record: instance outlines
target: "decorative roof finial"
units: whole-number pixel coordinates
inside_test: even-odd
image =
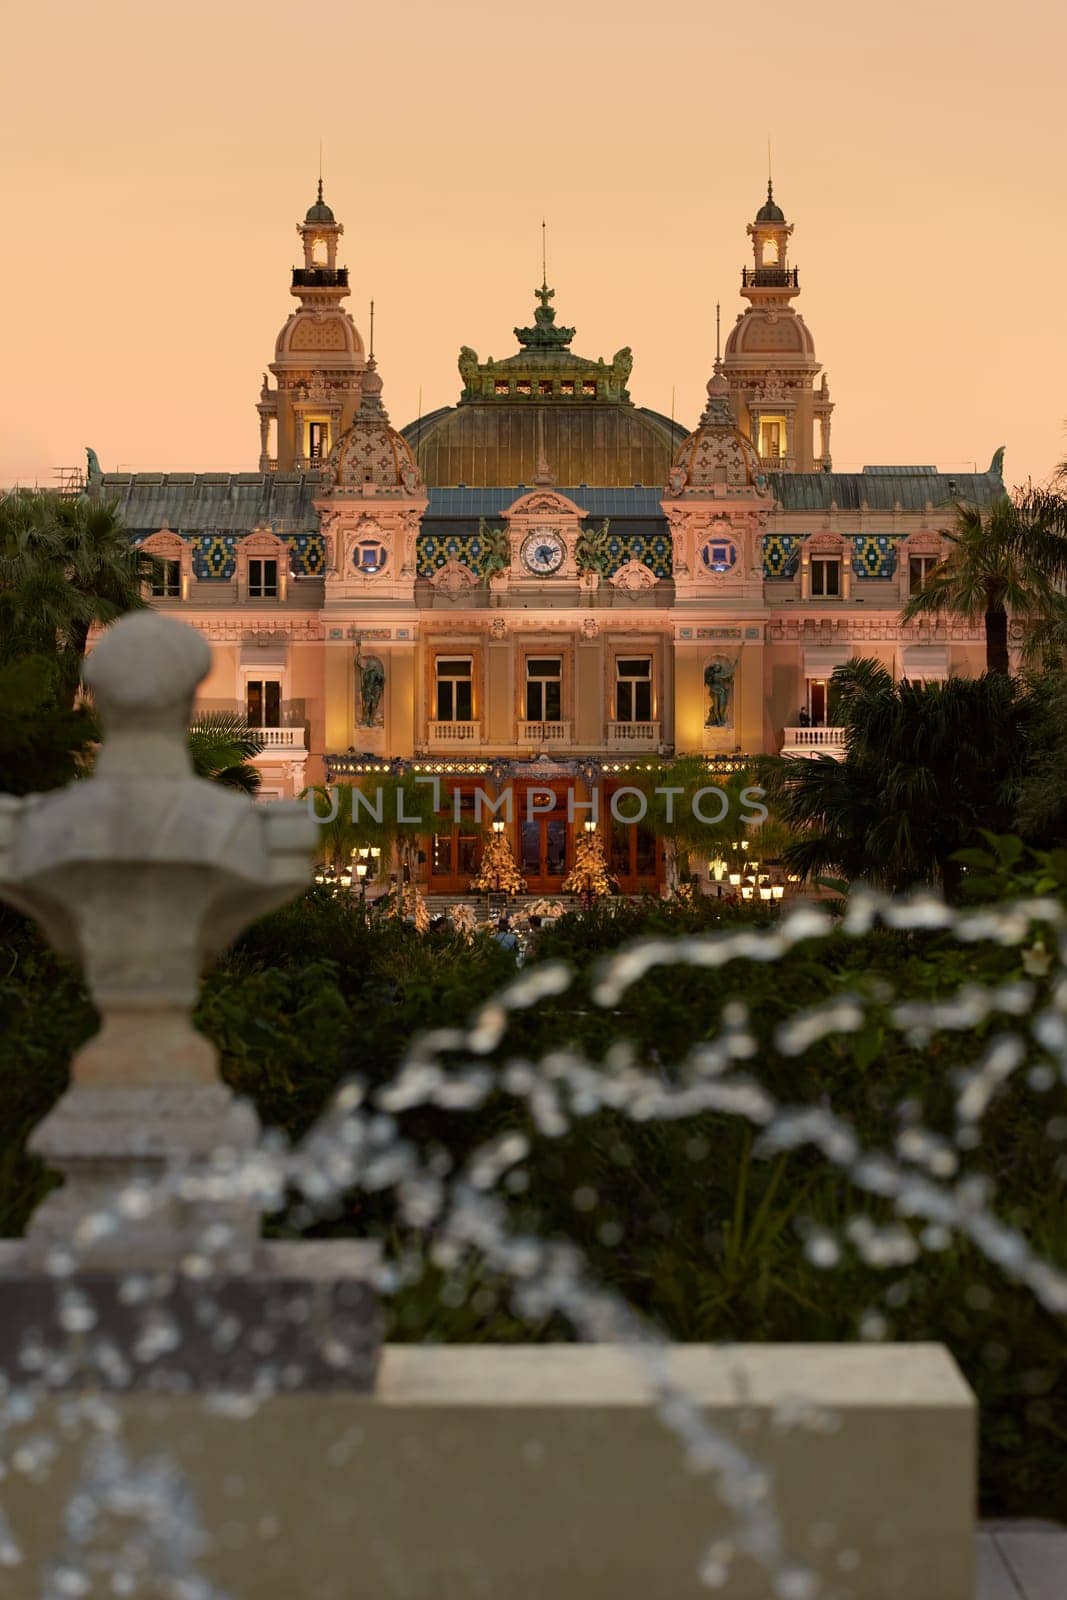
[[[369,313],[369,350],[368,355],[370,363],[374,361],[374,318],[375,304],[373,299],[371,299]]]
[[[541,230],[542,232],[542,286],[547,288],[547,255],[546,232],[546,220],[542,218]]]
[[[718,373],[721,367],[721,303],[716,301],[716,347],[715,372]]]

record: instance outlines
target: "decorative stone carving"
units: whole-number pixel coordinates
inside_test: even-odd
[[[434,589],[453,599],[469,594],[479,586],[478,576],[469,568],[451,556],[444,564],[435,571],[429,581]]]
[[[161,1269],[204,1249],[204,1223],[220,1224],[220,1255],[246,1260],[259,1238],[258,1207],[251,1197],[204,1200],[170,1186],[142,1215],[121,1202],[133,1187],[255,1145],[258,1131],[256,1115],[218,1080],[216,1050],[190,1023],[201,967],[248,923],[289,899],[307,882],[315,828],[298,804],[263,806],[193,775],[186,736],[195,686],[210,670],[210,649],[194,630],[158,613],[142,612],[116,622],[89,657],[85,671],[107,734],[92,778],[55,793],[0,800],[0,896],[41,923],[54,946],[80,963],[102,1023],[99,1031],[73,1059],[70,1088],[33,1134],[31,1146],[66,1178],[30,1219],[27,1258],[43,1255],[57,1241],[76,1243],[83,1263],[125,1270],[146,1261]],[[94,1226],[102,1214],[116,1232]]]
[[[642,562],[631,559],[617,569],[611,577],[610,581],[615,588],[631,592],[648,590],[654,587],[657,581],[654,573]]]

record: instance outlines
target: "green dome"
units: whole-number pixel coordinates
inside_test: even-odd
[[[317,223],[332,224],[336,221],[332,210],[323,200],[322,179],[319,180],[317,200],[306,212],[305,223],[312,224]]]
[[[783,211],[774,200],[772,181],[768,179],[768,198],[756,215],[755,223],[784,223],[785,219]]]

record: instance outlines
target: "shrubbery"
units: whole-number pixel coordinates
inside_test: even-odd
[[[982,1402],[982,1490],[990,1511],[1061,1514],[1067,1502],[1067,1329],[968,1245],[954,1243],[885,1271],[847,1250],[832,1271],[813,1264],[803,1248],[806,1227],[838,1228],[852,1214],[888,1222],[889,1205],[856,1188],[808,1147],[764,1160],[747,1124],[717,1114],[641,1124],[601,1110],[554,1139],[536,1133],[522,1107],[498,1094],[476,1113],[415,1110],[401,1117],[401,1131],[425,1150],[446,1149],[453,1162],[502,1129],[520,1126],[532,1140],[526,1184],[505,1197],[512,1226],[578,1242],[595,1279],[610,1285],[674,1337],[683,1340],[848,1340],[880,1315],[890,1338],[941,1338],[951,1347]],[[669,1082],[678,1079],[687,1051],[716,1032],[724,1005],[744,1000],[758,1045],[751,1072],[781,1103],[833,1107],[872,1149],[890,1149],[903,1106],[916,1107],[931,1130],[953,1133],[954,1075],[973,1063],[1000,1024],[994,1020],[968,1033],[935,1035],[924,1049],[908,1043],[888,1015],[891,990],[924,999],[1021,973],[1021,951],[989,944],[961,946],[945,936],[882,932],[801,943],[776,962],[737,961],[717,970],[663,965],[635,984],[612,1010],[596,1005],[591,992],[599,959],[633,937],[710,930],[753,916],[700,899],[692,907],[618,903],[542,930],[535,960],[566,959],[576,972],[568,993],[515,1015],[495,1060],[538,1057],[567,1044],[600,1062],[614,1040],[629,1038],[637,1061]],[[484,936],[471,945],[447,929],[423,937],[396,920],[368,928],[355,910],[319,891],[254,926],[207,976],[198,1015],[200,1026],[220,1046],[226,1080],[254,1100],[263,1119],[299,1139],[348,1074],[380,1086],[390,1079],[414,1034],[428,1028],[457,1023],[516,975],[512,957]],[[92,1030],[92,1014],[76,977],[15,919],[5,920],[0,985],[0,1085],[7,1141],[0,1157],[0,1226],[18,1232],[48,1180],[20,1150],[27,1131],[60,1093],[69,1052]],[[986,1173],[995,1186],[994,1208],[1050,1260],[1067,1269],[1067,1088],[1017,1072],[996,1096],[984,1121],[981,1147],[964,1155],[964,1171]],[[525,1326],[509,1303],[508,1287],[468,1259],[447,1279],[432,1265],[390,1303],[393,1339],[518,1339],[570,1336],[564,1325]],[[848,991],[866,996],[867,1022],[862,1030],[785,1057],[773,1042],[777,1025],[798,1011]],[[387,1198],[352,1196],[349,1204],[312,1225],[315,1233],[373,1232],[396,1242],[397,1219]],[[272,1219],[276,1232],[304,1226],[290,1215]]]

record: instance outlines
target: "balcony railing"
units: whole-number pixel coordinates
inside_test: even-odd
[[[332,288],[348,286],[348,269],[344,267],[334,268],[294,268],[292,272],[292,288]]]
[[[567,744],[571,741],[571,722],[553,721],[519,721],[518,740],[520,744],[537,746]]]
[[[442,721],[430,720],[428,727],[428,742],[433,745],[476,744],[481,741],[481,725],[479,721]]]
[[[257,741],[263,746],[263,753],[275,750],[304,751],[306,747],[304,729],[301,725],[297,727],[268,727],[254,728],[252,732]]]
[[[614,721],[608,723],[608,748],[613,750],[627,748],[655,749],[660,744],[660,724],[656,722],[634,721]]]
[[[808,727],[785,727],[783,734],[782,754],[806,756],[819,755],[832,755],[839,759],[844,758],[846,741],[844,728],[836,726]]]
[[[755,287],[778,288],[799,288],[798,268],[763,267],[751,269],[746,268],[742,269],[742,288]]]

